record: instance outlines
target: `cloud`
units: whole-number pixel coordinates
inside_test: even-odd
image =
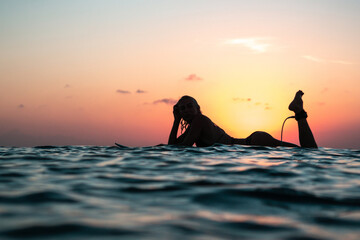
[[[191,74],[185,78],[185,80],[190,81],[199,81],[204,80],[195,74]]]
[[[248,104],[249,107],[249,104],[253,105],[257,107],[261,107],[263,105],[265,110],[269,110],[272,108],[269,105],[269,103],[256,102],[255,103],[253,99],[249,98],[239,98],[237,97],[232,99],[234,100],[232,101],[237,102],[244,102]]]
[[[329,62],[336,63],[346,65],[353,65],[358,63],[353,62],[338,60],[334,60]]]
[[[233,98],[233,101],[238,102],[250,102],[251,100],[251,98],[240,98],[236,97],[238,98]]]
[[[139,94],[147,93],[147,91],[141,90],[139,89],[135,92]]]
[[[116,90],[117,93],[122,94],[130,94],[131,92],[130,91],[118,89],[119,90]]]
[[[70,88],[70,86],[71,85],[67,84],[63,87],[66,88]]]
[[[348,61],[338,60],[329,60],[309,55],[306,55],[302,56],[302,57],[310,61],[316,62],[319,63],[333,63],[347,65],[354,65],[359,63],[357,63]]]
[[[267,52],[272,45],[268,41],[272,39],[273,38],[267,37],[257,37],[253,38],[245,38],[229,39],[224,41],[224,44],[229,45],[240,45],[249,49],[256,53],[262,53]]]
[[[306,55],[302,56],[302,57],[310,61],[321,63],[327,62],[323,59],[321,59],[313,56],[307,55]]]
[[[117,89],[119,90],[116,90],[117,93],[122,94],[131,94],[131,92],[127,90]],[[140,89],[138,89],[134,92],[138,94],[143,94],[148,92]]]
[[[177,100],[169,98],[162,98],[164,99],[160,99],[153,102],[153,104],[155,104],[164,103],[169,105],[173,105],[177,103]]]
[[[323,88],[321,91],[321,94],[323,94],[327,92],[328,92],[329,89],[326,87],[327,88]]]
[[[22,109],[26,107],[22,104],[19,104],[17,108]]]

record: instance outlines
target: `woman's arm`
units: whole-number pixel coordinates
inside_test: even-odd
[[[178,128],[180,123],[180,119],[175,118],[173,124],[170,134],[168,142],[169,145],[173,145],[177,143],[177,136]]]
[[[172,145],[177,144],[178,141],[177,136],[178,128],[181,120],[181,116],[178,107],[177,103],[176,105],[173,106],[173,112],[174,120],[172,128],[170,134],[168,142],[169,145]]]
[[[204,125],[204,119],[203,119],[201,114],[199,114],[199,115],[195,117],[189,127],[185,132],[185,133],[178,138],[178,140],[179,140],[177,144],[180,145],[188,146],[192,146],[200,136],[202,129]]]

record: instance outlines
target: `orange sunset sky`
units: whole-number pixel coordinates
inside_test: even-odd
[[[130,146],[143,146],[166,143],[173,122],[172,105],[184,94],[197,98],[203,112],[233,137],[243,138],[257,130],[266,131],[279,139],[282,121],[292,114],[287,108],[296,91],[300,89],[304,91],[304,106],[309,116],[308,120],[319,146],[338,148],[360,148],[360,1],[354,0],[215,0],[140,0],[108,1],[80,0],[48,1],[43,0],[23,1],[1,0],[0,8],[0,146],[73,145],[111,145],[115,142]],[[284,140],[298,144],[298,134],[296,121],[292,119],[285,124]]]

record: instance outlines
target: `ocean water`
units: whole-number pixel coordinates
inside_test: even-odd
[[[326,148],[312,149],[214,145],[206,148],[166,146],[140,147],[49,146],[29,148],[18,148],[0,147],[0,239],[182,239],[285,239],[289,240],[306,239],[360,239],[360,150],[332,149]]]

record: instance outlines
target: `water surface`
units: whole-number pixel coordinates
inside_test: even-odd
[[[277,148],[218,145],[204,148],[162,146],[133,148],[79,146],[19,148],[0,147],[0,239],[191,239],[360,239],[360,150],[353,150],[321,148],[317,150],[294,148]]]

